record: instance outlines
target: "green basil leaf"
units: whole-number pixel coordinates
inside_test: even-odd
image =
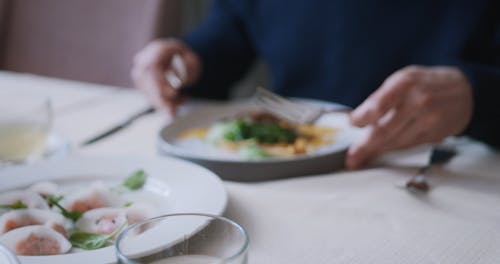
[[[63,199],[63,196],[56,196],[50,195],[46,197],[46,200],[50,207],[55,206],[61,210],[61,214],[65,217],[75,222],[84,215],[82,213],[78,211],[67,211],[64,207],[59,204],[59,201]]]
[[[146,174],[143,170],[139,170],[135,172],[130,176],[124,180],[123,185],[124,186],[129,189],[132,190],[136,190],[142,188],[145,183],[146,179]]]
[[[69,239],[73,246],[87,250],[92,250],[101,248],[107,245],[107,243],[127,225],[127,223],[124,223],[110,234],[108,235],[104,235],[92,233],[82,232],[77,231],[72,234]]]
[[[51,207],[59,203],[59,201],[63,199],[63,197],[61,196],[48,195],[45,199],[46,199],[46,201],[50,207]]]
[[[63,210],[65,211],[62,211],[62,215],[70,219],[75,222],[83,216],[83,213],[82,213],[78,211],[74,211],[68,212],[67,210]]]
[[[81,232],[76,232],[71,235],[69,239],[72,245],[76,247],[88,250],[98,249],[104,247],[110,238],[111,238],[110,235],[104,235],[91,233]]]
[[[29,207],[21,201],[19,200],[18,200],[12,204],[8,205],[0,205],[0,208],[5,209],[15,209],[13,210],[21,209],[25,209]]]

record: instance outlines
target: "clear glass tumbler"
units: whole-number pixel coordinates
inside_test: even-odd
[[[24,162],[41,155],[45,147],[50,129],[52,116],[50,100],[48,97],[33,96],[28,94],[3,94],[0,106],[0,163],[17,163]]]
[[[0,263],[5,264],[20,264],[19,260],[18,259],[14,253],[1,244],[0,245]]]
[[[115,246],[118,263],[129,264],[144,264],[148,263],[159,264],[247,264],[247,253],[249,241],[248,236],[244,228],[237,223],[224,217],[206,214],[190,213],[174,214],[161,216],[137,223],[127,228],[118,235]]]

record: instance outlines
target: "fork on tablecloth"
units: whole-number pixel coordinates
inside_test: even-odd
[[[436,165],[441,165],[446,163],[454,157],[457,153],[454,148],[447,147],[433,146],[429,160],[429,161],[425,166],[421,167],[417,173],[411,179],[407,181],[405,185],[406,189],[414,193],[424,193],[430,190],[430,186],[428,180],[429,172],[432,167]]]

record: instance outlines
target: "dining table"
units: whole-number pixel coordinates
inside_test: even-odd
[[[500,155],[494,148],[466,136],[449,139],[458,154],[444,165],[433,167],[430,173],[431,189],[426,193],[413,193],[404,188],[404,183],[418,172],[427,162],[431,147],[425,146],[384,155],[368,167],[356,170],[342,169],[321,174],[253,182],[246,182],[222,180],[228,195],[228,204],[223,215],[238,222],[247,230],[250,240],[248,257],[251,264],[397,263],[402,264],[419,263],[500,263]],[[58,140],[59,148],[45,158],[63,160],[68,157],[126,157],[157,158],[163,155],[158,149],[158,135],[163,126],[175,120],[161,111],[142,116],[120,131],[92,144],[83,145],[86,140],[106,131],[135,114],[149,107],[149,102],[139,90],[5,71],[0,71],[0,94],[6,97],[9,91],[22,91],[30,94],[51,97],[53,112],[52,133]],[[194,99],[179,108],[179,115],[197,111],[208,105],[224,103]]]

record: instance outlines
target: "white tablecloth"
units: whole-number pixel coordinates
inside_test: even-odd
[[[230,195],[226,215],[240,223],[248,230],[251,242],[249,254],[250,264],[271,263],[315,263],[500,263],[500,156],[483,144],[467,140],[459,140],[458,147],[460,154],[444,167],[433,169],[433,190],[427,195],[414,195],[398,187],[416,172],[416,165],[422,164],[424,151],[413,156],[401,154],[384,157],[376,166],[365,170],[340,172],[283,180],[255,183],[224,182]],[[84,148],[78,147],[82,141],[113,126],[139,110],[147,106],[147,102],[138,92],[111,87],[4,72],[0,72],[0,93],[17,90],[51,95],[55,108],[54,131],[70,142],[73,155],[117,155],[156,156],[157,131],[169,120],[160,114],[147,115],[128,128],[96,144]]]

